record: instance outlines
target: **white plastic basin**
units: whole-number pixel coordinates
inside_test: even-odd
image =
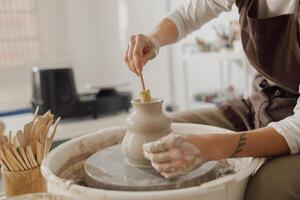
[[[238,172],[203,184],[199,186],[175,190],[157,191],[142,192],[116,191],[90,188],[77,184],[70,178],[61,178],[64,177],[74,177],[81,176],[84,160],[97,151],[121,142],[126,130],[124,127],[115,127],[101,130],[69,141],[61,145],[49,153],[43,162],[41,168],[43,176],[48,180],[48,189],[50,193],[67,196],[77,200],[151,200],[200,200],[242,200],[244,195],[248,180],[252,173],[254,173],[262,161],[262,159],[245,158],[241,159],[230,159],[230,162],[233,163]],[[173,131],[180,133],[193,133],[197,134],[210,133],[225,133],[229,130],[204,125],[186,124],[173,124]]]

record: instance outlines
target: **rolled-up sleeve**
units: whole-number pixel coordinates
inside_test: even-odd
[[[282,120],[278,122],[273,122],[268,125],[268,126],[272,127],[280,134],[284,137],[290,149],[291,154],[296,154],[300,152],[300,98],[299,96],[296,107],[294,109],[294,113],[293,115]],[[300,91],[300,85],[299,87],[299,93]]]
[[[212,19],[218,16],[221,12],[226,11],[230,11],[232,7],[236,0],[189,0],[187,3],[174,10],[165,17],[169,19],[176,25],[179,34],[177,40],[179,40],[183,38],[187,35],[195,30],[199,29],[202,25],[206,23]]]

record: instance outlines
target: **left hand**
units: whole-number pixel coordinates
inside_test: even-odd
[[[198,167],[199,167],[203,164],[208,161],[208,160],[200,156],[200,149],[189,140],[188,136],[183,136],[175,134],[171,134],[158,140],[150,143],[144,144],[144,155],[147,159],[151,161],[152,166],[166,178],[173,178],[179,176],[184,175]]]

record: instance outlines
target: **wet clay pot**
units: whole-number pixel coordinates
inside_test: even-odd
[[[172,132],[171,127],[171,120],[164,112],[162,108],[163,100],[154,98],[148,103],[144,103],[137,99],[132,101],[133,107],[133,111],[127,119],[127,131],[122,143],[123,153],[127,159],[128,163],[134,165],[138,167],[150,167],[151,163],[143,156],[143,144],[156,140],[169,134]]]

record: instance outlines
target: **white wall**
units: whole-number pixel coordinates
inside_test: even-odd
[[[118,82],[128,79],[128,72],[123,66],[122,53],[120,49],[119,41],[118,18],[118,13],[117,0],[108,0],[110,1],[98,0],[83,1],[81,0],[67,0],[67,7],[70,44],[72,59],[72,65],[74,68],[79,90],[84,90],[84,84],[88,82],[98,84],[104,84]]]
[[[53,65],[57,65],[69,63],[70,57],[68,42],[68,38],[66,22],[65,1],[61,0],[53,0],[49,1],[37,1],[38,19],[38,23],[40,31],[41,51],[41,63],[36,63],[34,64]],[[31,79],[30,74],[32,65],[21,68],[0,69],[0,111],[23,107],[27,106],[31,97]]]
[[[71,59],[69,41],[69,34],[67,17],[66,8],[67,10],[67,5],[65,0],[52,0],[50,1],[37,1],[38,21],[39,23],[40,35],[41,57],[39,65],[44,66],[54,66],[65,65],[69,64]]]
[[[40,66],[52,67],[63,66],[72,66],[75,72],[77,87],[79,91],[85,91],[85,83],[92,83],[100,85],[122,82],[130,82],[129,88],[124,88],[132,91],[135,97],[139,96],[140,84],[138,78],[129,71],[123,62],[123,54],[125,50],[125,43],[124,38],[128,38],[132,33],[149,33],[159,19],[165,12],[164,1],[160,0],[134,0],[126,1],[129,25],[126,30],[120,30],[118,10],[118,4],[120,0],[91,0],[87,1],[77,0],[53,0],[49,1],[37,1],[39,28],[40,28],[41,58],[40,62],[36,64]],[[31,95],[31,87],[30,72],[32,65],[26,67],[6,70],[0,72],[0,110],[7,110],[13,108],[25,107],[29,102]],[[169,100],[169,83],[167,53],[163,50],[158,59],[148,65],[144,75],[147,86],[152,90],[153,96],[160,97]],[[120,36],[123,36],[123,41],[120,40]],[[124,45],[120,49],[122,41]]]

